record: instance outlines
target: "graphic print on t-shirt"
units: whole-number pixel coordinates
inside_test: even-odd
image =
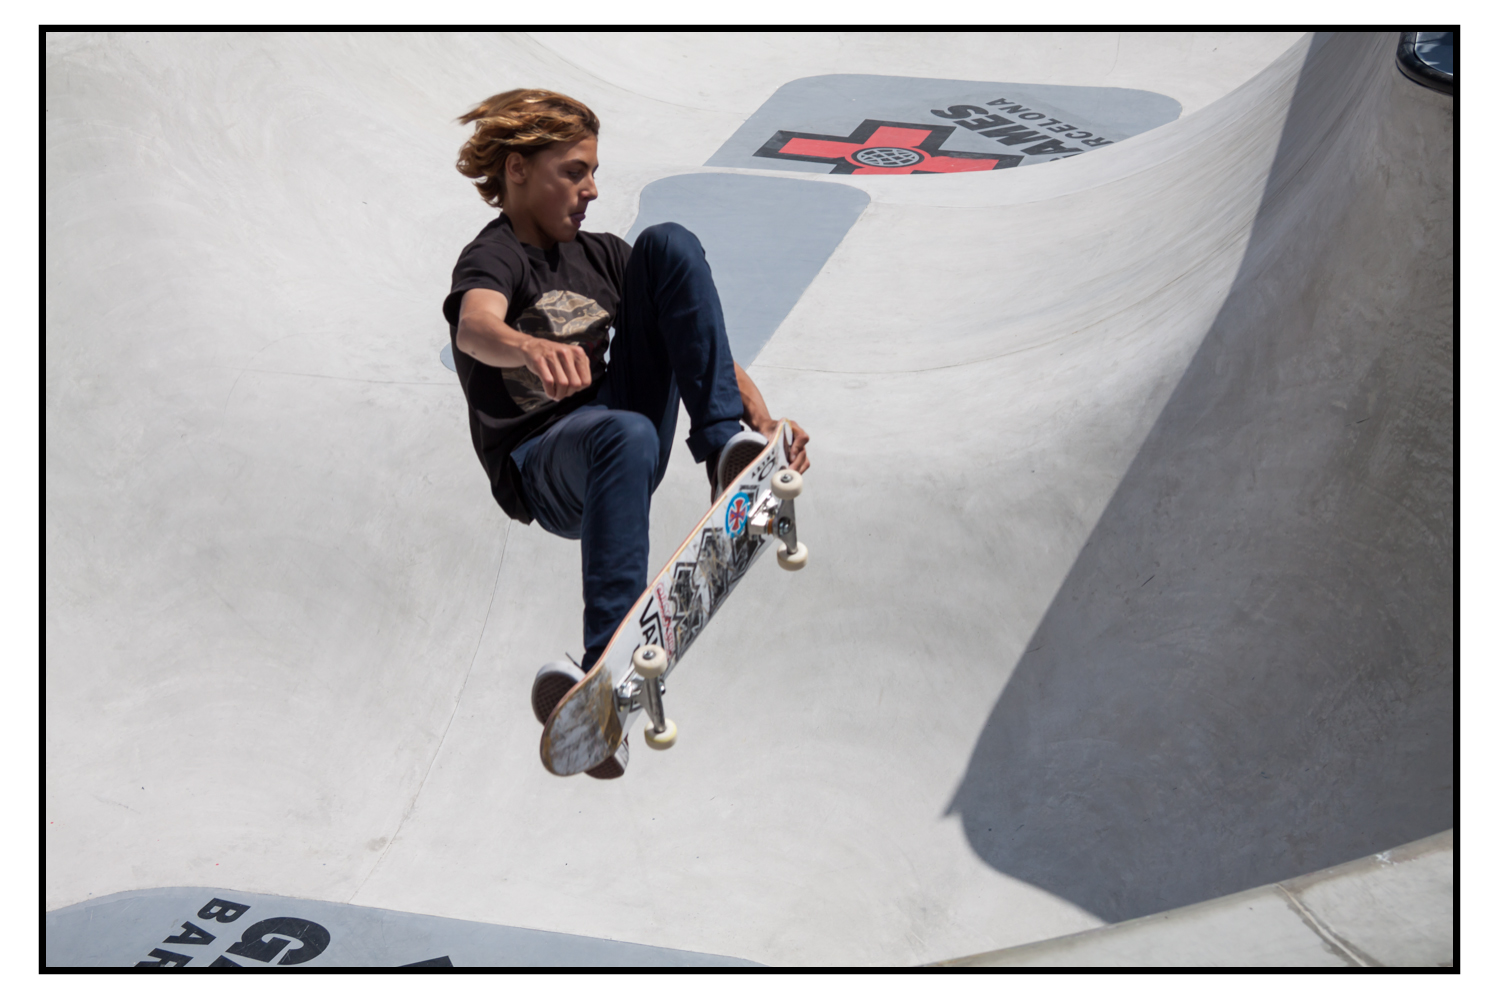
[[[528,335],[581,346],[588,354],[592,379],[596,384],[604,372],[604,357],[611,317],[594,299],[567,290],[552,290],[544,293],[516,319],[515,328]],[[539,377],[525,367],[501,368],[506,389],[517,405],[528,413],[550,402]]]

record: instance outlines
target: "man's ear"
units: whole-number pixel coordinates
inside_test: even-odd
[[[504,170],[507,183],[524,183],[528,174],[529,162],[523,154],[514,151],[507,154]]]

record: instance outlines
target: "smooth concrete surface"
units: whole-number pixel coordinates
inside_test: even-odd
[[[645,228],[661,222],[674,221],[690,229],[700,240],[713,275],[729,331],[731,351],[743,364],[754,360],[869,204],[868,194],[856,188],[813,183],[787,178],[721,173],[687,173],[655,180],[640,191],[638,213],[625,238],[632,243]]]
[[[794,965],[915,965],[1037,941],[1294,877],[1451,828],[1451,674],[1451,102],[1394,71],[1394,36],[1063,34],[1008,47],[1003,37],[928,35],[49,35],[47,42],[47,910],[133,889],[206,885]],[[1181,119],[1082,157],[984,175],[798,178],[866,192],[869,204],[750,367],[773,409],[810,430],[813,467],[798,509],[816,563],[795,576],[759,567],[700,640],[668,695],[682,738],[669,754],[637,753],[625,780],[556,779],[542,770],[526,694],[537,665],[579,645],[577,545],[504,519],[473,456],[439,311],[455,254],[491,215],[451,166],[465,131],[452,120],[484,95],[523,84],[572,92],[601,114],[601,194],[588,226],[626,234],[650,182],[695,171],[788,80],[875,67],[894,75],[1145,89],[1181,103]],[[653,553],[667,553],[702,512],[703,475],[679,446],[653,507]]]
[[[1433,834],[1453,825],[1453,574],[1452,103],[1447,97],[1409,84],[1385,51],[1339,36],[1311,55],[1298,78],[1240,268],[1227,297],[1036,628],[983,728],[954,801],[972,845],[986,860],[1114,922],[1281,880]]]
[[[1454,962],[1453,857],[1452,830],[1393,850],[1279,883],[1053,940],[935,964],[944,967],[1447,967]]]

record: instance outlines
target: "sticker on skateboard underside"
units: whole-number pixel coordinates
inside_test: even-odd
[[[701,531],[696,546],[689,546],[673,567],[670,576],[657,583],[640,619],[643,643],[655,642],[663,646],[674,663],[681,657],[746,571],[765,539],[749,535],[745,529],[756,491],[742,491],[731,502],[731,512],[737,503],[743,506],[737,534],[712,522]]]
[[[731,537],[739,537],[744,531],[748,523],[753,502],[753,493],[742,491],[735,495],[726,510],[725,519],[725,529]]]

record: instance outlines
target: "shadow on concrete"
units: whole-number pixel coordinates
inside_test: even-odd
[[[1245,258],[1228,299],[1047,612],[983,730],[953,802],[973,849],[994,868],[1059,895],[1110,923],[1261,885],[1399,845],[1453,826],[1452,99],[1409,82],[1394,67],[1395,36],[1339,36],[1317,39],[1301,73]]]

